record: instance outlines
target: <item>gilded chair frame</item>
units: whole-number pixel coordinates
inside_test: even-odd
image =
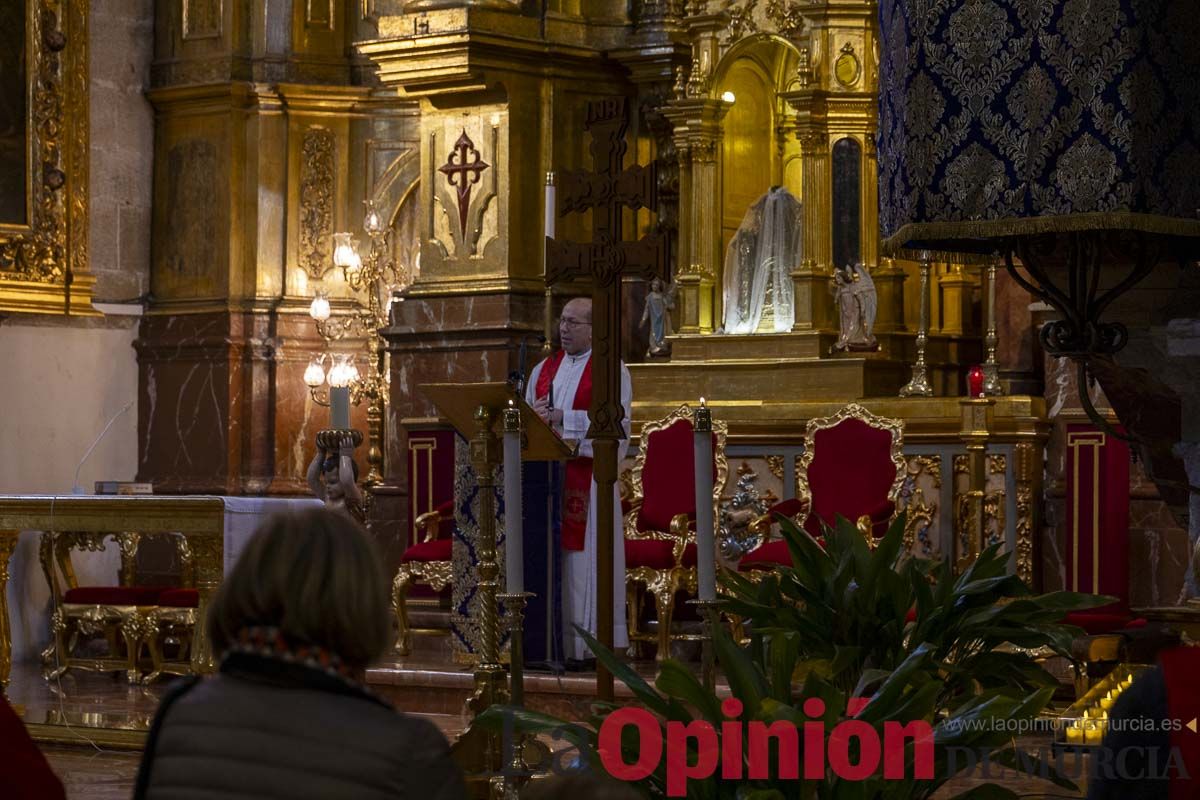
[[[41,654],[45,679],[53,680],[71,669],[111,672],[125,671],[129,683],[137,683],[140,677],[138,662],[146,634],[146,616],[152,607],[129,605],[66,603],[63,598],[67,591],[79,586],[71,558],[71,551],[100,552],[106,549],[106,539],[112,538],[119,548],[121,561],[119,586],[131,585],[136,565],[136,555],[141,536],[136,532],[103,533],[63,531],[42,533],[39,546],[39,559],[52,594],[53,608],[51,616],[52,641]],[[72,655],[80,636],[104,635],[108,649],[107,657],[77,657]]]
[[[624,517],[624,535],[626,540],[655,540],[671,542],[673,564],[670,568],[626,567],[626,589],[629,640],[634,647],[645,640],[657,642],[656,661],[660,662],[669,657],[670,640],[689,638],[681,635],[671,636],[674,596],[682,588],[694,594],[697,590],[697,572],[694,566],[686,567],[681,563],[687,544],[695,542],[695,533],[691,528],[686,512],[672,517],[668,531],[638,530],[637,521],[644,498],[643,474],[650,436],[682,420],[693,422],[693,409],[686,403],[662,419],[645,423],[641,430],[638,453],[628,483],[631,507]],[[724,420],[713,420],[712,427],[716,442],[713,453],[716,469],[713,492],[714,520],[719,519],[719,508],[728,474],[728,461],[725,453],[728,425]],[[654,635],[640,633],[638,620],[642,596],[647,590],[655,599],[658,632]]]
[[[875,429],[888,431],[891,435],[890,458],[895,469],[896,475],[886,497],[894,503],[893,520],[899,510],[899,503],[907,473],[907,463],[903,454],[903,420],[881,417],[876,415],[857,403],[849,403],[831,416],[810,419],[806,425],[805,447],[797,463],[796,474],[796,493],[804,508],[799,524],[803,523],[812,509],[812,494],[808,478],[808,471],[815,457],[815,435],[820,431],[833,428],[848,419],[857,420]],[[874,548],[876,543],[872,534],[871,519],[863,515],[853,522],[870,547]]]
[[[189,647],[195,623],[196,609],[161,608],[154,605],[90,604],[63,602],[68,589],[78,588],[78,581],[71,558],[72,551],[99,552],[106,549],[106,539],[113,539],[119,548],[121,562],[118,586],[134,585],[138,549],[143,535],[138,532],[69,532],[42,532],[39,554],[42,568],[51,589],[54,608],[51,617],[52,642],[41,654],[45,677],[51,681],[71,669],[111,672],[125,671],[128,682],[149,682],[166,670],[180,675],[192,673],[190,660],[164,667],[161,656],[165,618],[186,612],[186,632],[180,619],[168,632],[177,637],[186,634]],[[195,570],[187,537],[168,533],[174,541],[181,560],[184,586],[195,587]],[[109,655],[105,657],[81,657],[73,655],[80,636],[90,636],[104,634]],[[143,679],[139,670],[143,648],[149,653],[152,672]]]
[[[181,675],[192,674],[192,650],[198,614],[198,607],[155,606],[145,617],[146,644],[151,658],[151,671],[143,677],[143,683],[150,684],[164,674]],[[190,546],[186,537],[173,535],[181,566],[181,588],[195,588],[195,566]],[[176,657],[172,659],[166,657],[166,644],[176,648]]]
[[[802,511],[790,518],[801,529],[812,511],[812,493],[808,477],[808,471],[816,455],[815,436],[819,431],[832,428],[848,419],[855,419],[875,429],[888,431],[891,435],[890,459],[896,471],[896,476],[886,496],[894,503],[893,521],[899,511],[901,494],[907,475],[907,462],[903,454],[903,420],[879,417],[857,403],[849,403],[830,416],[810,419],[806,425],[805,446],[796,466],[796,499],[800,501]],[[876,546],[870,518],[864,515],[853,521],[857,529],[872,549]],[[763,534],[763,542],[769,541],[773,521],[768,513],[753,523]],[[752,569],[744,571],[745,576],[752,581],[759,581],[768,570]]]
[[[413,584],[424,584],[439,593],[452,583],[453,561],[443,561],[410,561],[401,563],[394,579],[392,591],[392,609],[395,616],[397,627],[395,650],[400,657],[411,654],[412,633],[441,633],[445,632],[410,627],[407,606],[407,594]],[[419,515],[414,523],[423,544],[436,540],[440,532],[441,514],[435,509]]]

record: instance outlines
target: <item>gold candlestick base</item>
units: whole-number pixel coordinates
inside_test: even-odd
[[[516,800],[521,789],[536,772],[543,770],[549,765],[550,749],[532,735],[524,733],[514,735],[510,727],[506,724],[502,738],[502,759],[506,766],[503,774],[492,779],[492,797],[507,800]],[[524,707],[523,639],[524,635],[524,613],[528,600],[535,594],[526,592],[498,594],[498,599],[504,602],[510,646],[510,682],[509,693],[511,706]]]
[[[701,662],[702,680],[703,685],[711,692],[715,691],[715,656],[712,643],[715,629],[720,623],[720,600],[689,600],[688,603],[695,606],[700,617],[703,622],[703,628],[701,636],[702,650]]]
[[[928,378],[927,370],[925,364],[916,364],[913,368],[913,374],[910,380],[899,392],[899,397],[921,396],[928,397],[933,395],[933,390]]]

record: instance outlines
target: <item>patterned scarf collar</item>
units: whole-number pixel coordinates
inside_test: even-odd
[[[355,677],[353,670],[334,652],[316,645],[291,643],[275,626],[250,626],[240,630],[236,641],[231,643],[222,657],[220,669],[224,673],[245,677],[253,676],[267,678],[270,682],[310,686],[319,689],[330,689],[339,693],[355,694],[391,706]]]

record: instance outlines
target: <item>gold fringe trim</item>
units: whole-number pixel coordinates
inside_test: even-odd
[[[881,242],[881,252],[891,253],[906,249],[912,252],[911,241],[935,241],[943,243],[954,240],[993,239],[1008,237],[1095,230],[1130,230],[1176,237],[1200,237],[1200,220],[1132,212],[1094,212],[1078,214],[1019,218],[918,223],[910,223],[903,226],[894,234]]]
[[[923,252],[928,253],[930,261],[934,263],[945,263],[968,266],[986,266],[996,261],[997,256],[990,254],[983,254],[976,252],[968,252],[945,250],[900,248],[888,257],[906,261],[919,262]]]

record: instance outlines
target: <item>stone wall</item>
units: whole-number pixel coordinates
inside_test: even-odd
[[[133,480],[137,464],[137,366],[133,346],[137,317],[75,317],[15,315],[0,319],[0,373],[12,379],[0,425],[0,448],[7,456],[0,465],[0,493],[71,493],[80,461],[109,421],[133,400],[133,405],[118,417],[79,470],[77,484],[90,495],[97,480]],[[153,0],[93,0],[90,7],[90,154],[89,267],[96,277],[95,302],[135,301],[148,291],[154,118],[143,94],[150,64],[153,29]],[[48,639],[49,590],[39,564],[36,533],[23,533],[10,564],[8,594],[15,659],[31,659]],[[114,578],[118,562],[115,548],[98,558],[76,560],[81,580],[107,584]]]
[[[132,318],[76,320],[16,317],[0,320],[0,374],[10,377],[10,387],[0,405],[4,411],[0,424],[0,494],[43,493],[70,494],[81,459],[112,418],[137,396],[137,367],[132,343],[136,332]],[[40,566],[36,532],[23,533],[11,561],[7,597],[11,616],[14,659],[32,658],[48,639],[49,589]],[[118,416],[78,472],[78,485],[91,495],[96,480],[132,480],[137,464],[137,404]],[[115,547],[100,557],[75,559],[81,582],[112,583],[119,563]]]
[[[90,190],[91,196],[89,241],[90,267],[97,279],[94,296],[97,302],[129,301],[143,296],[149,288],[154,122],[153,110],[143,94],[148,84],[154,34],[154,3],[150,0],[92,0],[90,21]]]

